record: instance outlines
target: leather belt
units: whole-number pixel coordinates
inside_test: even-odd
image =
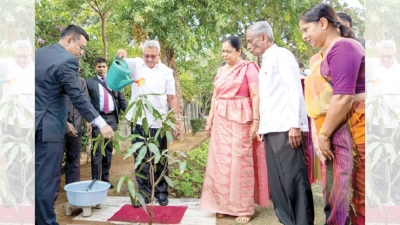
[[[99,114],[102,116],[109,116],[114,114],[114,111],[106,113],[100,111]]]

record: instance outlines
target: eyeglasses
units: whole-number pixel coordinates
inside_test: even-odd
[[[144,55],[144,58],[147,59],[152,58],[150,59],[155,59],[159,56],[157,55]]]
[[[79,46],[82,51],[86,49],[86,46],[81,44],[76,40],[72,40],[77,43],[78,43]]]
[[[13,56],[15,57],[13,58],[20,59],[26,59],[30,56],[27,54],[17,54]]]
[[[395,56],[392,54],[380,54],[380,56],[378,56],[382,59],[391,59]]]
[[[85,50],[86,48],[87,47],[83,45],[78,42],[78,44],[81,50]]]

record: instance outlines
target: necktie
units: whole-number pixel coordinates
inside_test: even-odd
[[[108,90],[107,92],[106,88],[102,88],[104,89],[104,104],[103,111],[104,113],[108,113],[109,107],[108,94]],[[104,79],[104,77],[101,77],[101,79],[107,88],[107,85]]]

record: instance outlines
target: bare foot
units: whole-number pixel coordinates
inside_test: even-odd
[[[236,222],[242,224],[246,224],[251,220],[253,215],[249,215],[245,216],[240,216],[235,219]]]
[[[218,213],[217,212],[217,217],[220,218],[226,217],[227,215],[226,214]]]

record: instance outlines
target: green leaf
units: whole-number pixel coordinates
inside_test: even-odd
[[[152,105],[149,100],[145,99],[144,100],[145,106],[150,113],[151,114],[153,115],[153,109]]]
[[[31,150],[34,150],[30,148],[27,144],[23,143],[22,142],[19,146],[21,150],[21,152],[25,153],[26,157],[26,164],[30,162],[32,160],[33,156],[33,151]]]
[[[186,158],[187,157],[185,153],[184,152],[180,150],[176,150],[175,152],[180,154],[182,156]]]
[[[102,139],[100,143],[100,150],[102,155],[105,156],[105,139]]]
[[[382,146],[378,146],[380,147],[377,147],[372,158],[371,167],[375,167],[373,166],[377,163],[380,158],[382,154],[383,150]]]
[[[135,192],[134,184],[133,181],[129,180],[128,181],[128,187],[129,193],[134,194]]]
[[[138,134],[131,134],[133,135],[130,135],[125,139],[132,140],[136,138],[138,138],[144,140],[146,139],[142,136]]]
[[[156,134],[155,134],[154,138],[155,138],[156,141],[158,137],[160,135],[161,129],[159,128],[157,130]],[[157,141],[158,142],[158,141]],[[157,143],[158,144],[158,143]]]
[[[102,140],[104,140],[102,135],[100,133],[96,138],[92,139],[93,144],[94,142],[93,151],[93,155],[95,155],[97,151],[98,147],[98,146]]]
[[[166,120],[166,122],[171,128],[175,130],[176,129],[175,124],[170,121],[171,120]]]
[[[184,173],[184,172],[186,168],[186,162],[181,162],[180,161],[179,166],[180,173]]]
[[[117,184],[117,188],[116,186],[117,190],[117,193],[120,193],[121,188],[123,183],[127,177],[128,176],[124,176],[120,178]]]
[[[113,146],[116,151],[117,154],[120,155],[122,154],[120,146],[118,141],[114,141],[113,139],[112,144]]]
[[[124,141],[125,139],[118,133],[120,132],[114,132],[114,137],[113,141],[118,141],[116,142],[120,141]]]
[[[170,187],[174,188],[174,185],[172,181],[168,176],[164,175],[164,178],[167,183]]]
[[[139,177],[143,179],[148,179],[146,177],[138,173],[134,173],[136,177]],[[144,165],[144,164],[143,163],[143,165]],[[140,170],[139,169],[139,171],[140,171]]]
[[[127,151],[124,157],[124,159],[126,159],[132,156],[137,150],[138,149],[145,144],[143,143],[145,142],[137,142],[133,144]]]
[[[15,159],[18,152],[18,148],[19,149],[17,145],[15,145],[11,150],[9,155],[8,155],[6,168],[7,168],[12,164],[17,162],[14,162],[14,158]]]
[[[1,147],[0,148],[0,156],[3,156],[4,154],[5,153],[10,149],[17,143],[14,142],[8,142]]]
[[[142,126],[144,131],[147,136],[149,136],[149,129],[147,117],[144,117],[142,121]]]
[[[143,210],[146,212],[147,212],[146,209],[147,211],[145,201],[141,194],[137,194],[135,195],[136,199],[137,200],[138,200],[141,205]]]
[[[154,161],[156,165],[158,163],[161,157],[161,155],[159,149],[155,144],[151,143],[149,143],[148,146],[150,150],[154,155],[155,157],[155,161]]]
[[[168,142],[172,142],[173,140],[172,132],[168,130],[167,132],[166,130],[166,135]]]
[[[141,164],[143,159],[145,156],[147,151],[147,147],[146,146],[142,146],[137,157],[135,158],[135,162],[134,169],[135,169]]]
[[[130,193],[129,195],[132,207],[136,206],[135,205],[135,200],[136,202],[135,197],[134,199]]]
[[[123,115],[123,118],[125,118],[127,114],[132,108],[136,103],[136,101],[134,101],[130,103],[126,109]],[[135,111],[133,111],[133,116],[134,118]]]
[[[140,104],[138,104],[137,109],[138,107],[137,112],[134,118],[133,124],[137,124],[138,119],[142,117],[143,111],[142,105]]]

